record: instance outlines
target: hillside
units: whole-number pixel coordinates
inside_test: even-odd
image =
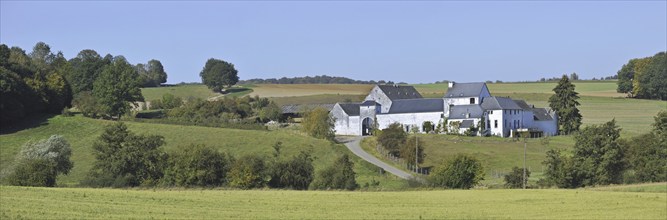
[[[619,126],[623,128],[622,132],[623,136],[634,136],[649,131],[654,116],[661,110],[667,109],[667,101],[624,98],[624,94],[616,93],[616,81],[574,81],[576,91],[580,93],[580,110],[583,117],[583,124],[600,124],[615,118]],[[240,90],[232,95],[239,96],[248,94],[269,97],[279,105],[348,102],[361,102],[373,85],[339,84],[258,84],[256,85],[243,85],[244,88],[253,90]],[[553,94],[552,89],[556,86],[556,82],[528,82],[524,83],[487,83],[492,95],[499,96],[507,96],[517,99],[522,99],[538,107],[548,107],[548,97]],[[167,92],[186,98],[190,96],[204,98],[217,96],[201,85],[180,85],[178,86],[142,89],[142,92],[148,101],[154,99]],[[425,97],[432,98],[438,98],[443,96],[447,89],[447,84],[414,84],[415,88]]]
[[[485,169],[485,178],[482,182],[483,185],[494,188],[499,188],[503,187],[505,174],[511,171],[514,166],[523,167],[523,154],[524,146],[522,142],[506,138],[494,137],[469,137],[442,135],[419,135],[419,139],[425,141],[423,146],[426,156],[421,167],[431,167],[439,165],[445,159],[459,153],[473,155],[481,161]],[[572,149],[574,142],[570,136],[559,136],[550,138],[548,144],[543,144],[540,139],[527,139],[526,161],[527,166],[531,172],[529,180],[529,184],[535,184],[542,176],[544,167],[541,163],[545,160],[545,154],[548,150],[556,148],[566,150]],[[368,138],[362,143],[362,147],[369,153],[373,153],[376,157],[380,158],[380,155],[376,149],[376,143],[375,138]],[[398,164],[391,162],[398,167]],[[385,159],[384,161],[389,162],[389,160]]]
[[[294,155],[303,150],[311,151],[315,159],[314,163],[316,170],[329,166],[338,155],[348,152],[343,145],[337,144],[303,135],[299,132],[290,130],[264,131],[216,128],[145,123],[125,122],[131,131],[141,134],[156,134],[164,136],[166,143],[164,149],[168,152],[180,147],[185,147],[191,144],[204,144],[216,147],[221,151],[237,156],[248,154],[257,154],[270,156],[273,151],[272,145],[280,140],[283,144],[282,152],[284,156]],[[104,126],[114,122],[87,118],[81,116],[69,117],[56,116],[39,118],[31,123],[26,122],[26,126],[31,127],[12,133],[3,133],[0,137],[0,166],[5,174],[12,163],[21,146],[28,141],[43,139],[55,134],[63,135],[70,143],[73,151],[71,159],[74,163],[74,167],[69,175],[59,177],[58,184],[62,186],[75,186],[86,174],[91,167],[94,160],[91,147],[93,142],[103,132]],[[389,189],[394,189],[403,187],[404,182],[392,176],[379,175],[375,167],[353,156],[356,165],[355,170],[359,175],[357,180],[362,185],[374,179],[380,181],[380,188]]]
[[[187,218],[202,219],[357,219],[540,219],[665,219],[667,215],[667,194],[663,192],[620,192],[583,189],[572,190],[554,189],[530,190],[443,190],[388,192],[303,191],[269,190],[202,190],[198,189],[180,190],[174,189],[162,190],[63,188],[33,188],[0,186],[0,219],[16,219],[20,218],[37,219],[51,218],[62,219],[68,218],[85,219],[93,218],[140,219],[168,218],[175,219]]]

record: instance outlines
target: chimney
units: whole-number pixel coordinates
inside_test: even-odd
[[[448,83],[448,88],[452,88],[454,86],[455,82],[451,81]]]

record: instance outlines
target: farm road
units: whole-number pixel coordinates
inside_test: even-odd
[[[361,158],[379,167],[392,174],[404,179],[409,179],[414,177],[411,174],[392,166],[382,161],[366,152],[361,148],[360,143],[364,137],[354,136],[355,137],[349,136],[340,136],[335,138],[337,141],[346,145],[348,149]]]

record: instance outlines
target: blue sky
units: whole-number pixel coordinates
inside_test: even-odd
[[[207,59],[213,57],[234,63],[241,79],[323,75],[342,76],[364,80],[389,80],[413,83],[425,83],[447,79],[459,82],[493,80],[513,81],[532,80],[575,72],[584,78],[614,75],[628,59],[649,56],[667,49],[667,1],[589,1],[585,2],[559,1],[540,2],[436,1],[405,2],[401,1],[339,1],[317,2],[293,1],[278,2],[268,1],[241,2],[237,1],[212,1],[190,2],[173,1],[41,2],[1,1],[0,6],[0,42],[12,46],[18,46],[29,52],[38,41],[46,42],[55,51],[62,51],[68,59],[84,49],[93,49],[102,54],[123,55],[132,63],[144,63],[151,59],[161,60],[168,74],[168,83],[200,82],[199,73]]]

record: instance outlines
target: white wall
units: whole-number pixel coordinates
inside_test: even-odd
[[[541,130],[545,133],[542,134],[545,136],[553,136],[557,135],[558,129],[557,123],[557,119],[555,117],[554,120],[548,121],[535,121],[533,122],[534,128],[536,128]]]
[[[333,108],[330,113],[335,120],[334,126],[335,134],[340,135],[361,135],[360,124],[359,116],[348,116],[342,109],[338,103]]]
[[[370,100],[380,104],[381,106],[381,112],[384,113],[388,112],[391,106],[392,102],[383,92],[380,88],[376,85],[370,92],[365,99],[366,101]]]
[[[462,123],[463,121],[464,120],[473,120],[473,124],[476,128],[479,124],[480,118],[467,118],[469,119],[449,119],[448,122],[449,124],[448,131],[451,131],[452,129],[452,127],[450,126],[452,122],[457,122]],[[463,134],[470,128],[459,128],[458,134]]]
[[[427,113],[414,113],[392,114],[380,114],[376,115],[378,121],[379,129],[387,128],[391,124],[397,122],[404,125],[409,125],[413,126],[415,125],[419,127],[419,131],[422,132],[422,126],[425,121],[429,121],[436,125],[440,122],[442,112],[429,112]]]

